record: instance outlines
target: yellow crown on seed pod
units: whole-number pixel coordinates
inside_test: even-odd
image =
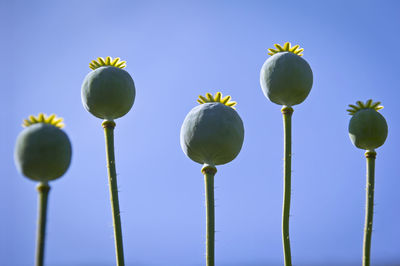
[[[52,114],[49,116],[45,115],[47,114],[39,113],[36,117],[32,115],[29,116],[28,119],[24,119],[23,122],[22,126],[24,127],[28,127],[34,124],[40,123],[49,124],[59,128],[63,128],[65,126],[63,122],[63,118],[58,117],[54,114]]]
[[[372,99],[370,99],[364,103],[360,101],[357,101],[356,104],[358,105],[349,104],[348,106],[352,108],[346,110],[349,112],[349,115],[353,115],[358,111],[364,109],[373,109],[376,111],[383,109],[383,107],[379,101],[374,103]]]
[[[126,61],[120,61],[120,57],[119,59],[118,57],[113,59],[113,58],[108,56],[105,59],[101,57],[98,57],[97,60],[92,60],[89,66],[92,70],[94,70],[100,67],[105,66],[113,66],[121,69],[126,67]]]
[[[211,93],[206,93],[206,97],[200,95],[198,100],[196,101],[200,104],[202,104],[212,102],[218,102],[235,109],[233,106],[234,106],[238,103],[234,101],[230,101],[231,97],[229,95],[222,98],[222,94],[221,92],[217,92],[214,97],[213,97]]]
[[[290,52],[300,56],[303,56],[302,52],[305,50],[298,45],[291,47],[291,43],[289,42],[287,42],[282,46],[278,44],[274,44],[274,47],[275,45],[276,49],[269,48],[268,51],[271,52],[267,54],[270,55],[272,55],[271,56],[280,52]]]

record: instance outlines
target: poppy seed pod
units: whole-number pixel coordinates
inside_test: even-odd
[[[266,60],[262,67],[260,74],[260,82],[264,95],[271,101],[277,104],[282,105],[291,106],[299,104],[305,100],[311,89],[313,82],[313,74],[308,62],[301,57],[303,49],[299,49],[299,44],[291,47],[289,42],[286,42],[283,47],[277,44],[274,46],[278,49],[269,49],[271,57]]]
[[[383,145],[387,137],[388,133],[388,127],[385,118],[377,111],[383,108],[383,106],[380,106],[380,102],[373,103],[371,99],[364,103],[358,100],[357,105],[348,105],[353,109],[348,109],[349,113],[352,117],[349,123],[349,136],[353,144],[357,147],[361,149],[368,150],[373,150]]]
[[[128,72],[122,69],[125,65],[125,61],[120,62],[118,57],[113,60],[109,57],[105,59],[99,57],[97,61],[91,61],[90,68],[94,69],[85,77],[81,91],[82,102],[87,111],[99,118],[109,120],[116,119],[123,116],[130,111],[135,99],[135,88],[133,80]]]
[[[180,139],[181,146],[185,154],[194,161],[201,164],[218,165],[225,164],[233,160],[240,153],[244,138],[244,130],[243,123],[240,117],[233,107],[237,103],[233,102],[229,102],[231,96],[227,96],[221,99],[221,93],[217,92],[214,99],[211,94],[207,93],[207,97],[200,96],[198,101],[202,104],[192,109],[187,115],[181,128]]]
[[[63,125],[61,123],[62,119],[56,118],[54,114],[48,117],[40,113],[38,117],[30,116],[29,120],[24,120],[24,126],[28,126],[18,135],[16,143],[14,157],[17,168],[23,175],[33,180],[44,182],[50,181],[61,177],[67,170],[70,164],[72,151],[70,140],[64,131],[60,129]]]

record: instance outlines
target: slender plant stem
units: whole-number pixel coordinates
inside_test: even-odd
[[[376,152],[373,150],[368,150],[365,154],[366,159],[367,163],[366,186],[366,203],[365,224],[364,231],[363,254],[363,266],[370,266],[370,258],[371,240],[372,234],[373,216],[374,194],[375,172],[375,164]]]
[[[46,224],[48,196],[50,189],[50,187],[47,182],[42,182],[37,186],[37,190],[39,194],[38,209],[38,217],[37,232],[36,255],[36,266],[43,266],[44,260],[45,237]]]
[[[214,177],[217,170],[214,166],[206,165],[202,168],[202,172],[204,175],[205,181],[206,215],[206,266],[214,266],[215,264],[215,217],[214,194]]]
[[[289,221],[290,211],[291,189],[291,127],[291,119],[293,111],[291,107],[284,106],[281,110],[283,115],[284,133],[284,194],[283,198],[282,221],[282,237],[284,254],[284,258],[285,266],[292,266],[291,258],[291,254],[289,232]]]
[[[114,136],[113,132],[115,127],[115,122],[106,120],[102,124],[105,134],[106,152],[108,173],[109,181],[110,197],[112,210],[113,220],[114,236],[115,240],[116,258],[117,266],[124,266],[123,242],[122,237],[122,233],[120,213],[119,205],[118,192],[115,163],[114,146]]]

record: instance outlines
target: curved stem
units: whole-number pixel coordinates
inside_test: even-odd
[[[204,175],[205,181],[206,213],[206,266],[215,266],[215,258],[214,254],[215,246],[215,217],[214,194],[214,177],[217,170],[214,166],[204,165],[201,171]]]
[[[281,110],[283,115],[284,133],[284,194],[283,198],[282,221],[282,237],[284,254],[284,258],[285,266],[292,266],[291,258],[291,254],[289,232],[289,221],[290,211],[291,189],[291,117],[294,110],[290,107],[284,106]]]
[[[367,150],[365,155],[367,162],[367,172],[366,177],[367,175],[366,192],[366,202],[365,225],[364,230],[363,253],[363,266],[370,266],[370,256],[371,242],[372,232],[373,216],[374,194],[375,172],[375,164],[376,152],[373,150]]]
[[[42,182],[37,186],[37,190],[39,194],[38,209],[38,218],[37,231],[36,254],[36,266],[43,266],[44,259],[45,237],[46,222],[47,212],[48,194],[50,190],[50,187],[47,182]]]
[[[123,242],[122,237],[122,233],[120,213],[119,205],[118,192],[115,163],[114,146],[114,136],[113,132],[116,124],[112,121],[105,120],[102,124],[105,134],[106,152],[108,173],[110,194],[111,205],[112,209],[113,220],[114,236],[115,240],[116,258],[117,266],[124,266]]]

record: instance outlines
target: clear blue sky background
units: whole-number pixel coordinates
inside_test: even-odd
[[[105,157],[104,138],[100,120],[88,113],[81,104],[80,88],[91,60],[99,56],[120,57],[127,61],[127,69],[135,81],[137,92],[136,101],[130,113],[116,121],[116,156],[126,260],[131,266],[204,266],[205,223],[204,188],[201,166],[186,158],[179,145],[180,127],[186,114],[195,106],[198,95],[218,91],[231,96],[238,102],[237,110],[245,124],[245,141],[240,155],[230,164],[218,167],[216,179],[216,263],[222,266],[282,265],[281,224],[283,136],[280,107],[265,99],[259,84],[259,71],[274,43],[292,42],[305,48],[304,57],[312,67],[314,75],[313,89],[304,103],[295,107],[293,118],[293,160],[292,205],[290,227],[294,265],[361,265],[365,194],[365,159],[362,151],[354,147],[349,140],[347,128],[350,117],[346,113],[347,104],[371,98],[382,102],[385,107],[381,112],[390,126],[386,144],[377,150],[376,173],[376,199],[372,248],[372,265],[400,265],[400,201],[399,124],[400,1],[67,1],[5,1],[0,2],[1,41],[0,45],[3,61],[0,65],[2,129],[0,133],[2,180],[0,199],[0,257],[1,265],[32,265],[34,257],[37,202],[36,184],[18,173],[13,162],[14,145],[24,117],[41,112],[55,113],[65,119],[67,133],[73,143],[73,158],[69,171],[60,179],[51,183],[46,254],[47,266],[105,266],[114,264],[114,246]]]

